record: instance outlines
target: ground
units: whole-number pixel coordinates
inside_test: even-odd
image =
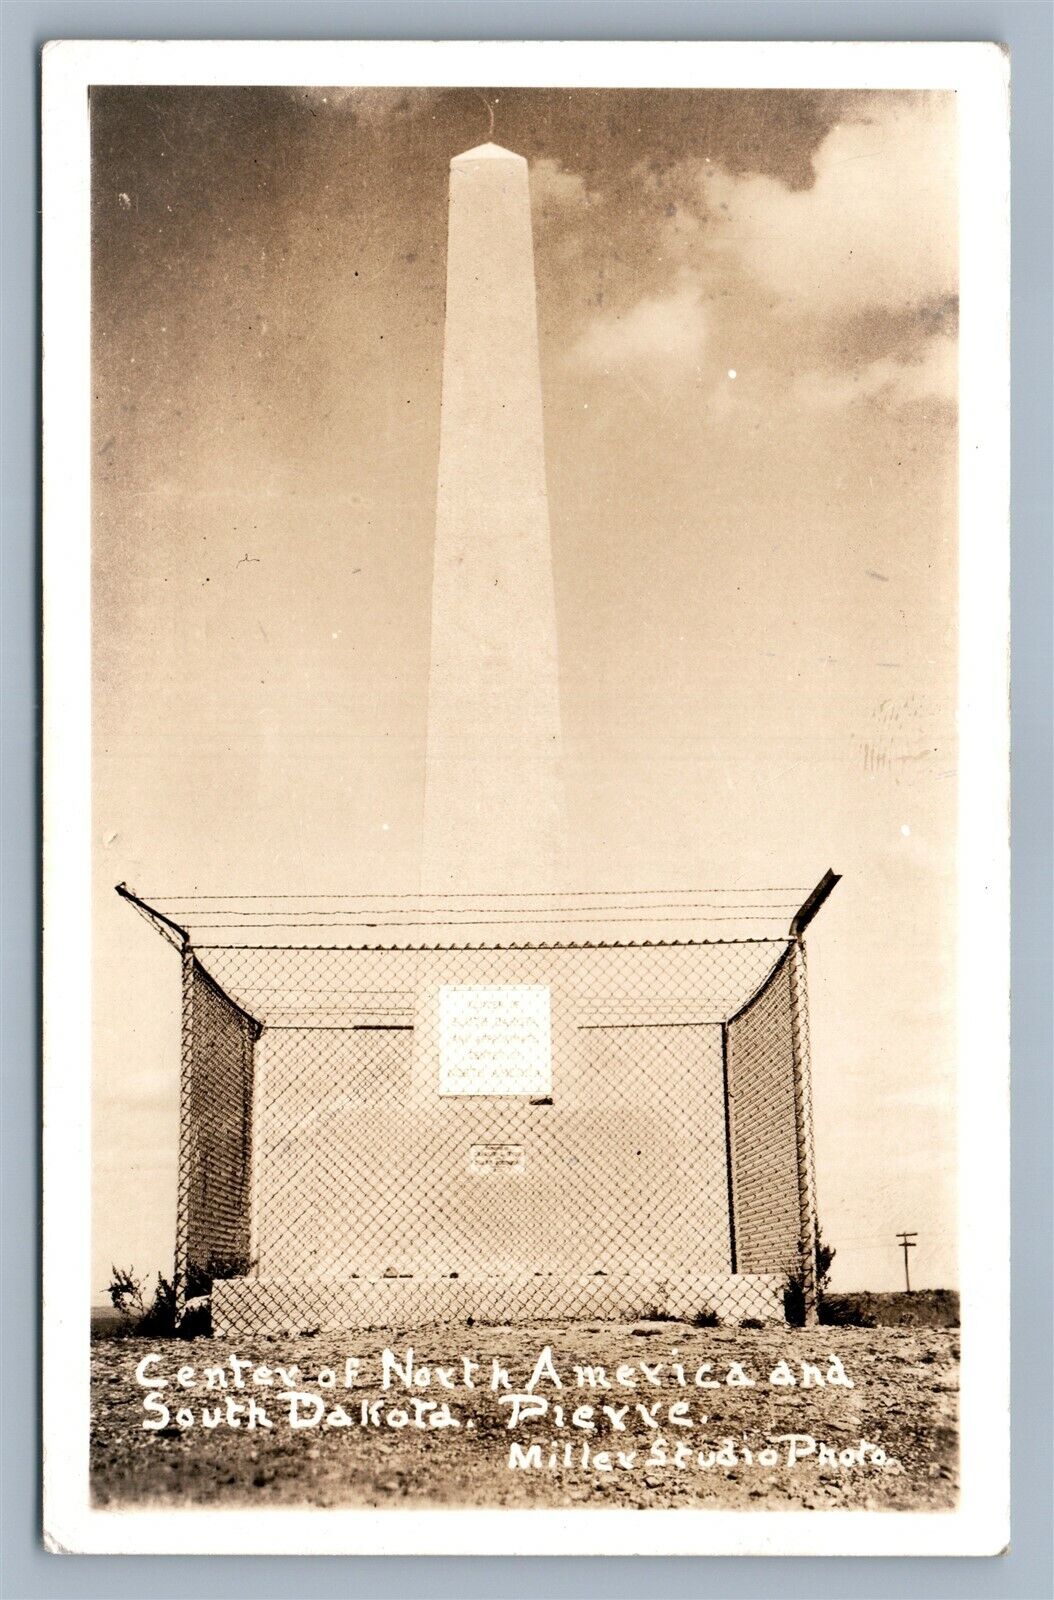
[[[958,1332],[948,1327],[703,1328],[675,1322],[616,1324],[562,1322],[515,1327],[432,1328],[240,1342],[97,1337],[93,1341],[92,1482],[97,1506],[139,1504],[374,1506],[417,1505],[885,1509],[938,1510],[954,1506],[957,1493]],[[545,1415],[508,1427],[513,1405],[490,1386],[494,1358],[508,1371],[511,1391],[522,1391],[546,1346],[561,1390],[544,1369],[532,1392],[549,1403]],[[317,1426],[291,1428],[288,1402],[277,1401],[277,1369],[296,1364],[295,1388],[318,1397],[327,1409]],[[408,1390],[395,1372],[387,1391],[381,1384],[381,1353],[387,1346],[405,1369],[407,1345],[427,1371]],[[249,1366],[238,1368],[247,1389],[204,1387],[204,1368],[222,1366],[232,1386],[231,1353],[276,1379],[254,1386]],[[143,1420],[165,1423],[165,1412],[146,1413],[136,1366],[154,1352],[142,1375],[167,1380],[152,1405],[170,1407],[166,1425],[149,1431]],[[836,1356],[851,1383],[801,1386],[802,1361],[838,1378]],[[274,1426],[246,1429],[248,1395],[259,1399]],[[512,1443],[539,1446],[535,1466],[509,1467]],[[420,1409],[414,1422],[413,1396],[420,1404],[447,1402],[455,1426],[432,1426],[444,1414]],[[593,1429],[571,1425],[575,1409],[592,1405]],[[362,1360],[354,1388],[343,1387],[348,1356]],[[464,1357],[479,1363],[470,1389],[463,1385]],[[319,1373],[332,1368],[336,1388],[319,1388]],[[771,1383],[774,1371],[797,1377],[795,1385]],[[214,1428],[202,1426],[203,1407],[222,1420]],[[755,1379],[753,1387],[725,1381],[737,1372]],[[771,1442],[789,1434],[806,1441],[796,1446]],[[435,1367],[445,1367],[452,1390],[440,1384]],[[227,1425],[226,1401],[242,1426]],[[318,1407],[302,1401],[300,1415],[310,1417]],[[695,1386],[702,1364],[704,1378],[718,1387]]]

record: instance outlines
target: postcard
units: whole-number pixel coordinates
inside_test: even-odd
[[[54,43],[44,52],[45,856],[45,1541],[53,1551],[997,1554],[1008,1542],[1008,59],[996,45],[171,43]]]

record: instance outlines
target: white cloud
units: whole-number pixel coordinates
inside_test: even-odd
[[[929,95],[912,99],[875,95],[857,110],[855,119],[834,126],[814,156],[815,182],[808,190],[793,190],[767,176],[736,176],[709,164],[698,173],[709,214],[704,234],[715,247],[734,253],[755,279],[774,294],[781,310],[845,315],[869,306],[900,307],[953,295],[957,287],[957,133],[954,95]]]
[[[530,188],[532,204],[538,209],[557,208],[572,208],[589,204],[592,199],[582,176],[562,169],[556,159],[542,158],[532,162],[530,169]]]
[[[945,334],[934,334],[926,339],[914,360],[882,358],[850,371],[830,368],[810,370],[801,375],[794,386],[794,397],[802,404],[820,409],[837,409],[857,401],[870,400],[895,407],[921,401],[937,401],[954,405],[957,399],[958,379],[957,341]]]
[[[570,361],[581,366],[605,372],[624,366],[661,363],[685,369],[695,367],[701,359],[706,343],[707,319],[701,280],[696,274],[683,269],[672,290],[665,294],[641,298],[627,312],[602,315],[592,321],[570,351]]]
[[[796,341],[789,365],[799,364],[789,392],[798,404],[831,409],[860,401],[895,407],[922,400],[954,403],[957,390],[956,339],[921,319],[912,345],[911,312],[953,301],[957,290],[957,127],[954,95],[886,95],[864,98],[824,137],[813,158],[814,183],[799,191],[770,176],[732,174],[713,162],[686,161],[660,173],[643,163],[632,175],[641,200],[659,209],[656,240],[668,274],[667,288],[651,284],[625,312],[596,312],[570,350],[570,362],[599,371],[652,368],[685,375],[700,371],[712,334],[724,368],[739,347],[721,348],[733,312],[782,323],[785,333],[801,317],[818,330],[825,325],[857,325],[865,360],[853,365],[852,339]],[[546,159],[531,167],[537,203],[560,207],[570,223],[575,208],[593,201],[582,179]],[[777,327],[770,328],[767,356],[754,349],[751,366],[756,376],[767,358],[782,366]],[[747,403],[727,381],[711,392],[711,403],[724,408]],[[741,291],[753,284],[749,314]],[[888,334],[887,354],[875,358]]]
[[[393,121],[403,121],[420,114],[436,102],[441,92],[435,89],[416,87],[410,89],[381,87],[345,86],[298,86],[285,88],[281,92],[295,102],[309,105],[317,112],[340,113],[349,108],[360,121],[379,128]]]

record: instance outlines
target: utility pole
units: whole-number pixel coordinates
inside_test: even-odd
[[[910,1294],[911,1288],[909,1270],[909,1260],[908,1251],[916,1246],[914,1242],[917,1237],[917,1233],[904,1231],[896,1234],[904,1253],[904,1263],[906,1291]]]

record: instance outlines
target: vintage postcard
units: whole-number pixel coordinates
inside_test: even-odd
[[[172,44],[53,44],[44,57],[46,860],[45,1538],[54,1551],[995,1554],[1008,1541],[1008,719],[1008,60],[990,45]]]

